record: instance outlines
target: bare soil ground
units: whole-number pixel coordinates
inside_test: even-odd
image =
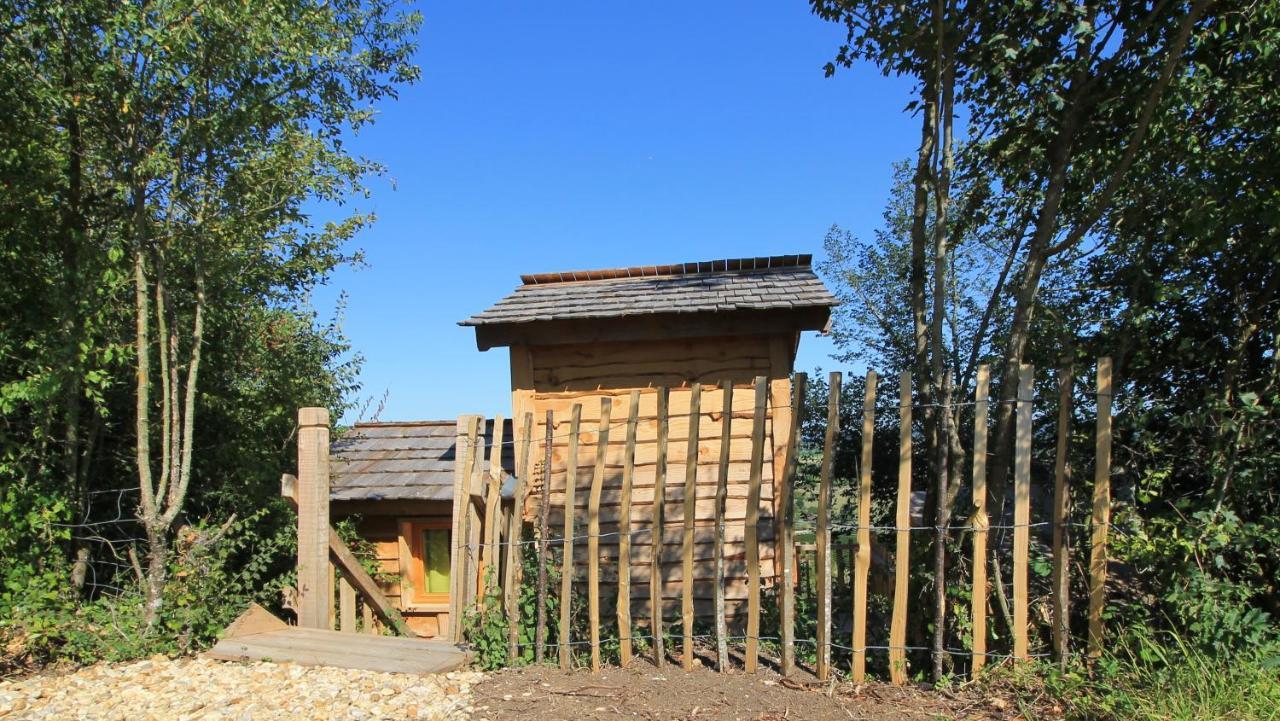
[[[1023,718],[1061,718],[1054,708],[1021,709],[1014,699],[972,689],[940,691],[918,686],[899,687],[881,683],[819,683],[813,679],[785,679],[770,670],[751,675],[739,671],[722,674],[704,667],[688,672],[671,665],[660,671],[649,662],[637,660],[629,670],[609,668],[596,675],[584,670],[566,672],[550,667],[529,667],[490,674],[473,689],[474,719],[552,721],[634,718],[649,721],[843,721],[866,719],[897,721],[928,719],[989,720]]]

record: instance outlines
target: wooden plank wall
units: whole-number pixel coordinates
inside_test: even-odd
[[[533,412],[533,458],[543,458],[546,412],[554,412],[549,525],[562,528],[570,410],[577,403],[582,405],[576,484],[578,490],[592,487],[602,399],[608,398],[612,406],[613,430],[607,445],[599,509],[601,578],[607,605],[616,596],[618,540],[626,443],[625,425],[635,391],[639,391],[631,503],[633,522],[645,526],[652,517],[657,446],[657,387],[670,387],[668,458],[665,527],[661,547],[664,611],[670,619],[681,616],[686,462],[689,453],[691,386],[702,381],[696,449],[693,545],[694,573],[693,605],[696,616],[712,619],[714,608],[715,503],[723,423],[723,392],[718,385],[727,379],[734,384],[725,517],[725,601],[730,618],[745,613],[746,554],[743,539],[751,447],[752,381],[757,374],[771,378],[766,431],[766,459],[760,507],[762,577],[771,583],[775,576],[774,520],[777,485],[785,459],[786,434],[775,440],[772,419],[789,422],[790,368],[795,339],[783,335],[626,343],[583,344],[511,349],[514,417]],[[654,543],[646,532],[632,536],[630,582],[634,617],[648,620],[650,563]],[[541,465],[531,474],[529,499],[524,508],[526,521],[536,518],[543,477]],[[575,570],[585,581],[587,544],[577,544]],[[574,497],[579,520],[587,520],[589,498],[581,492]]]
[[[703,388],[696,457],[693,544],[696,613],[709,616],[712,602],[715,500],[719,468],[722,392],[717,388]],[[667,587],[663,596],[667,614],[678,615],[681,596],[683,525],[686,512],[684,483],[687,466],[690,394],[687,389],[671,390],[666,494],[664,499],[665,525],[660,558]],[[745,601],[745,549],[743,541],[751,444],[752,394],[748,383],[734,394],[725,516],[726,604],[734,612],[735,601]],[[611,433],[605,453],[599,511],[602,582],[615,584],[622,490],[626,443],[622,427]],[[640,392],[631,501],[632,522],[644,527],[653,514],[657,441],[656,392]],[[575,487],[591,488],[597,460],[598,427],[602,397],[611,399],[613,419],[628,417],[631,395],[631,391],[575,397],[572,402],[583,403]],[[562,528],[569,446],[569,411],[562,398],[535,396],[535,418],[544,419],[546,409],[556,410],[553,436],[549,515],[551,528]],[[631,542],[631,582],[636,617],[648,618],[647,590],[653,541],[647,533],[635,533]],[[765,462],[760,507],[761,541],[773,541],[774,465]],[[774,576],[772,543],[761,549],[764,577]],[[587,519],[589,499],[585,493],[574,494],[578,519]],[[531,491],[525,517],[535,517],[538,494]],[[772,455],[772,423],[766,422],[766,453]],[[588,554],[584,543],[574,547],[577,560],[585,563]],[[540,489],[543,481],[539,473],[529,480],[533,489]],[[536,439],[546,431],[538,423],[533,434]],[[535,448],[535,458],[544,451]]]

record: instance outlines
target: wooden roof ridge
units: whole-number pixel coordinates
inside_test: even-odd
[[[605,269],[566,271],[520,275],[523,285],[545,285],[549,284],[622,279],[672,277],[716,273],[765,271],[783,269],[807,269],[811,267],[812,256],[808,254],[787,255],[712,260],[662,265],[652,265]]]
[[[408,427],[456,425],[457,419],[438,419],[436,420],[416,420],[394,421],[359,421],[350,426],[354,428],[400,427]]]

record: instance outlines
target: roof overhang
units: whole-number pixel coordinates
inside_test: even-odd
[[[660,313],[623,317],[560,319],[514,323],[493,323],[475,326],[477,347],[482,351],[502,346],[539,346],[599,342],[617,342],[739,335],[768,335],[808,330],[826,331],[832,311],[828,305],[787,309],[741,310],[710,312]]]

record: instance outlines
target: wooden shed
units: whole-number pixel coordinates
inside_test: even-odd
[[[451,534],[455,497],[455,473],[457,420],[357,424],[330,444],[330,508],[334,519],[358,516],[360,536],[375,546],[383,577],[382,590],[416,633],[427,638],[452,636],[450,605],[451,553],[455,546]],[[513,486],[513,454],[509,445],[503,445],[499,475],[504,497],[510,497]],[[494,422],[487,422],[480,435],[485,451],[478,460],[477,473],[487,477],[490,473],[488,461]],[[504,424],[502,437],[511,438],[510,421]]]
[[[691,385],[701,383],[696,475],[694,595],[698,616],[711,615],[715,491],[721,445],[722,381],[742,390],[732,395],[733,428],[729,442],[729,494],[725,519],[727,608],[737,614],[746,596],[745,527],[754,378],[764,375],[769,381],[767,451],[760,505],[760,540],[773,538],[777,479],[782,478],[791,423],[791,372],[802,331],[825,331],[835,299],[812,270],[809,255],[796,255],[600,270],[524,275],[520,286],[491,307],[461,322],[474,328],[479,349],[509,348],[513,419],[533,413],[532,458],[544,459],[547,411],[553,411],[551,468],[538,462],[530,474],[530,500],[523,511],[532,520],[542,484],[549,481],[551,528],[560,528],[564,513],[571,407],[582,404],[576,487],[585,490],[592,480],[602,399],[611,398],[613,424],[627,420],[632,392],[640,390],[631,518],[642,525],[653,513],[657,442],[657,388],[669,388],[669,431],[665,517],[669,525],[660,540],[664,606],[678,606],[681,595],[683,490],[691,424]],[[606,568],[616,568],[618,557],[617,529],[624,443],[621,431],[610,434],[601,507],[601,558]],[[630,557],[633,605],[639,617],[648,615],[647,588],[653,540],[647,533],[633,535]],[[762,576],[770,578],[776,574],[772,544],[762,544]],[[584,519],[588,495],[581,490],[574,496],[577,518]],[[575,553],[585,558],[585,544],[577,544]]]

